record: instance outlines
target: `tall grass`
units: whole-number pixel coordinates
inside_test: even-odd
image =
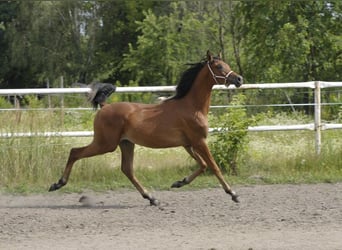
[[[239,172],[238,177],[226,176],[229,182],[234,184],[259,183],[287,183],[320,182],[333,182],[342,181],[342,130],[323,131],[323,143],[321,156],[316,156],[314,146],[314,131],[293,131],[248,133],[249,141],[248,150],[238,158]],[[50,185],[58,180],[63,172],[70,149],[88,144],[93,138],[35,138],[8,138],[0,139],[0,190],[5,191],[28,192],[39,192],[47,190]],[[149,149],[136,146],[135,167],[137,177],[148,188],[166,189],[174,182],[191,173],[197,166],[182,148],[168,149]],[[62,191],[79,191],[86,188],[101,190],[133,187],[120,170],[120,151],[118,150],[113,153],[80,160],[75,165],[68,184]],[[69,130],[83,129],[92,130],[93,113],[87,111],[81,114],[69,113],[62,115],[57,112],[26,111],[21,113],[20,120],[15,112],[0,112],[1,123],[0,132],[27,132]],[[218,186],[218,180],[208,172],[186,188]],[[285,117],[278,117],[276,122],[283,124],[289,119]],[[266,120],[262,121],[269,125],[270,120]]]
[[[327,131],[323,132],[323,145],[321,155],[316,155],[314,141],[314,132],[308,131],[269,132],[264,132],[256,134],[250,134],[250,142],[249,149],[245,157],[244,163],[241,171],[245,177],[255,181],[260,181],[268,183],[285,183],[318,182],[334,182],[342,180],[342,142],[341,138],[342,134],[341,130]]]

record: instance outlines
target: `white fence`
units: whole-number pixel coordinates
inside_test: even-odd
[[[333,82],[314,81],[310,82],[282,83],[245,84],[238,89],[268,89],[291,88],[307,88],[314,89],[315,96],[314,113],[314,123],[294,125],[283,125],[261,126],[248,127],[248,131],[256,132],[261,131],[272,131],[295,130],[311,130],[315,131],[315,138],[316,152],[319,154],[321,150],[321,131],[329,129],[342,129],[342,124],[324,124],[321,120],[321,88],[342,87],[342,82]],[[0,89],[0,95],[9,95],[13,96],[17,95],[34,94],[65,94],[86,93],[90,92],[90,88],[49,88],[45,89],[39,88],[34,89]],[[17,137],[44,136],[43,137],[59,136],[63,137],[68,136],[78,137],[93,136],[93,131],[73,131],[71,132],[48,132],[26,133],[1,133],[0,138]],[[150,86],[146,87],[117,87],[116,92],[121,93],[152,92],[171,92],[175,91],[175,86]],[[227,90],[227,87],[223,85],[215,85],[213,90]],[[228,89],[235,89],[235,86],[230,85]],[[211,131],[215,129],[210,129]]]

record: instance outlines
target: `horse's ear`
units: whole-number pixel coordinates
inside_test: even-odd
[[[211,52],[208,50],[207,53],[207,61],[211,62],[213,60],[213,56]]]

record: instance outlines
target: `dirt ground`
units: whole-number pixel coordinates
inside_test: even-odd
[[[142,250],[159,249],[227,249],[262,250],[266,249],[319,250],[342,249],[342,183],[337,184],[236,186],[235,190],[239,193],[241,202],[237,205],[219,188],[190,191],[156,191],[152,193],[161,201],[161,207],[150,207],[148,201],[141,198],[137,191],[130,190],[114,191],[99,193],[88,191],[81,194],[73,193],[68,194],[59,192],[25,196],[0,194],[0,249],[138,249]],[[86,197],[82,203],[78,201],[82,196]]]

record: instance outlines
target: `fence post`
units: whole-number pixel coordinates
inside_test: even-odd
[[[64,127],[64,94],[62,94],[61,97],[60,101],[61,109],[61,122],[63,129]],[[64,88],[64,78],[62,75],[60,78],[60,88]]]
[[[52,106],[51,103],[51,95],[48,95],[48,106],[50,110]],[[49,78],[47,78],[46,83],[47,88],[49,89],[50,87],[50,83]]]
[[[321,152],[321,131],[322,127],[321,122],[321,90],[320,81],[315,81],[315,89],[314,93],[315,97],[314,115],[315,131],[315,150],[317,155],[319,155]]]

